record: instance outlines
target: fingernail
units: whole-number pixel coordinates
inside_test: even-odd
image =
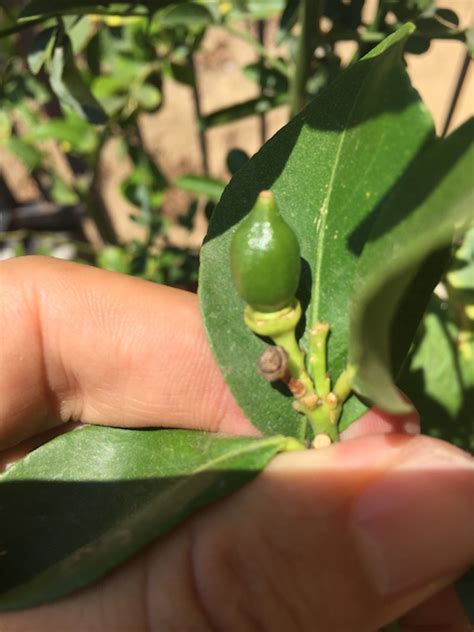
[[[353,505],[352,516],[352,526],[356,544],[363,565],[376,591],[385,596],[422,586],[457,572],[471,563],[474,546],[474,460],[467,454],[451,446],[422,439],[416,440],[401,450],[400,458],[379,478],[364,489]]]

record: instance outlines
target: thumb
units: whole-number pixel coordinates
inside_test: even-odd
[[[397,434],[362,438],[335,445],[325,450],[281,454],[254,483],[221,504],[216,512],[206,512],[196,518],[194,558],[198,590],[216,629],[320,630],[373,630],[401,616],[455,579],[474,561],[474,462],[467,454],[443,442],[424,437],[408,438]]]

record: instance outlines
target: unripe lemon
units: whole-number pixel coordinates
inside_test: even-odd
[[[300,248],[295,234],[279,213],[272,191],[262,191],[253,208],[237,229],[231,243],[231,266],[233,278],[238,291],[247,304],[257,311],[264,312],[278,311],[288,305],[294,297],[299,283],[301,266],[300,261]]]

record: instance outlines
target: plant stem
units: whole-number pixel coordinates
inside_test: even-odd
[[[264,73],[265,69],[265,61],[264,56],[260,53],[259,63],[260,71],[260,96],[265,97]],[[259,114],[260,128],[260,136],[262,145],[265,143],[267,134],[266,123],[266,115],[264,111]],[[264,48],[265,42],[265,20],[259,20],[257,25],[258,27],[258,37],[260,45]]]
[[[441,136],[444,137],[448,130],[450,125],[463,87],[471,59],[469,53],[466,51],[459,73],[446,117]]]
[[[194,106],[196,118],[200,123],[202,119],[201,99],[197,74],[195,65],[193,52],[191,52],[189,56],[189,62],[192,72],[192,89]],[[207,177],[209,174],[208,150],[206,134],[205,130],[201,124],[199,124],[198,127],[199,140],[201,156],[204,173]]]
[[[319,34],[319,25],[322,9],[322,4],[321,0],[300,0],[299,18],[300,28],[300,32],[296,62],[296,66],[290,87],[290,117],[293,117],[301,111],[305,104],[306,94],[306,85],[309,73],[311,60],[315,49]]]
[[[355,370],[353,367],[349,366],[342,372],[337,380],[333,391],[336,396],[342,405],[349,396],[352,390],[352,382],[355,374]]]
[[[330,379],[327,374],[327,340],[329,333],[329,324],[317,322],[309,331],[309,352],[308,356],[309,370],[317,391],[319,395],[326,396],[330,391]]]
[[[326,435],[330,438],[331,442],[335,442],[339,441],[339,433],[337,425],[337,420],[335,421],[331,417],[330,412],[325,405],[322,405],[313,410],[304,411],[306,416],[307,416],[311,424],[315,434],[315,438],[321,435]]]
[[[296,340],[295,334],[294,331],[289,331],[273,336],[272,339],[276,345],[282,347],[287,352],[289,368],[292,377],[302,383],[306,390],[310,392],[314,391],[312,382],[306,371],[305,364],[304,355],[299,346]]]
[[[281,310],[274,312],[260,312],[247,305],[244,311],[244,320],[248,328],[258,335],[271,338],[276,345],[283,348],[288,355],[288,366],[291,379],[284,379],[295,399],[294,407],[297,411],[304,414],[311,425],[315,435],[314,447],[320,448],[339,440],[338,423],[344,399],[346,380],[338,380],[341,397],[332,391],[322,396],[316,389],[312,379],[306,370],[305,356],[296,339],[295,331],[302,315],[301,305],[295,298],[291,303]],[[318,332],[314,327],[317,344],[317,353],[326,379],[326,343],[329,327],[323,323]]]
[[[104,147],[111,134],[110,125],[106,125],[99,136],[97,147],[92,157],[90,167],[93,174],[89,189],[82,197],[85,204],[88,214],[93,220],[103,241],[108,244],[119,244],[118,236],[103,198],[100,186],[100,163]]]

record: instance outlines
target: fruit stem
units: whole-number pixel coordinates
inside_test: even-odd
[[[276,345],[281,346],[288,353],[288,363],[291,376],[302,383],[307,390],[313,391],[313,384],[305,368],[305,360],[304,355],[299,346],[296,340],[294,330],[273,336],[272,339]]]

